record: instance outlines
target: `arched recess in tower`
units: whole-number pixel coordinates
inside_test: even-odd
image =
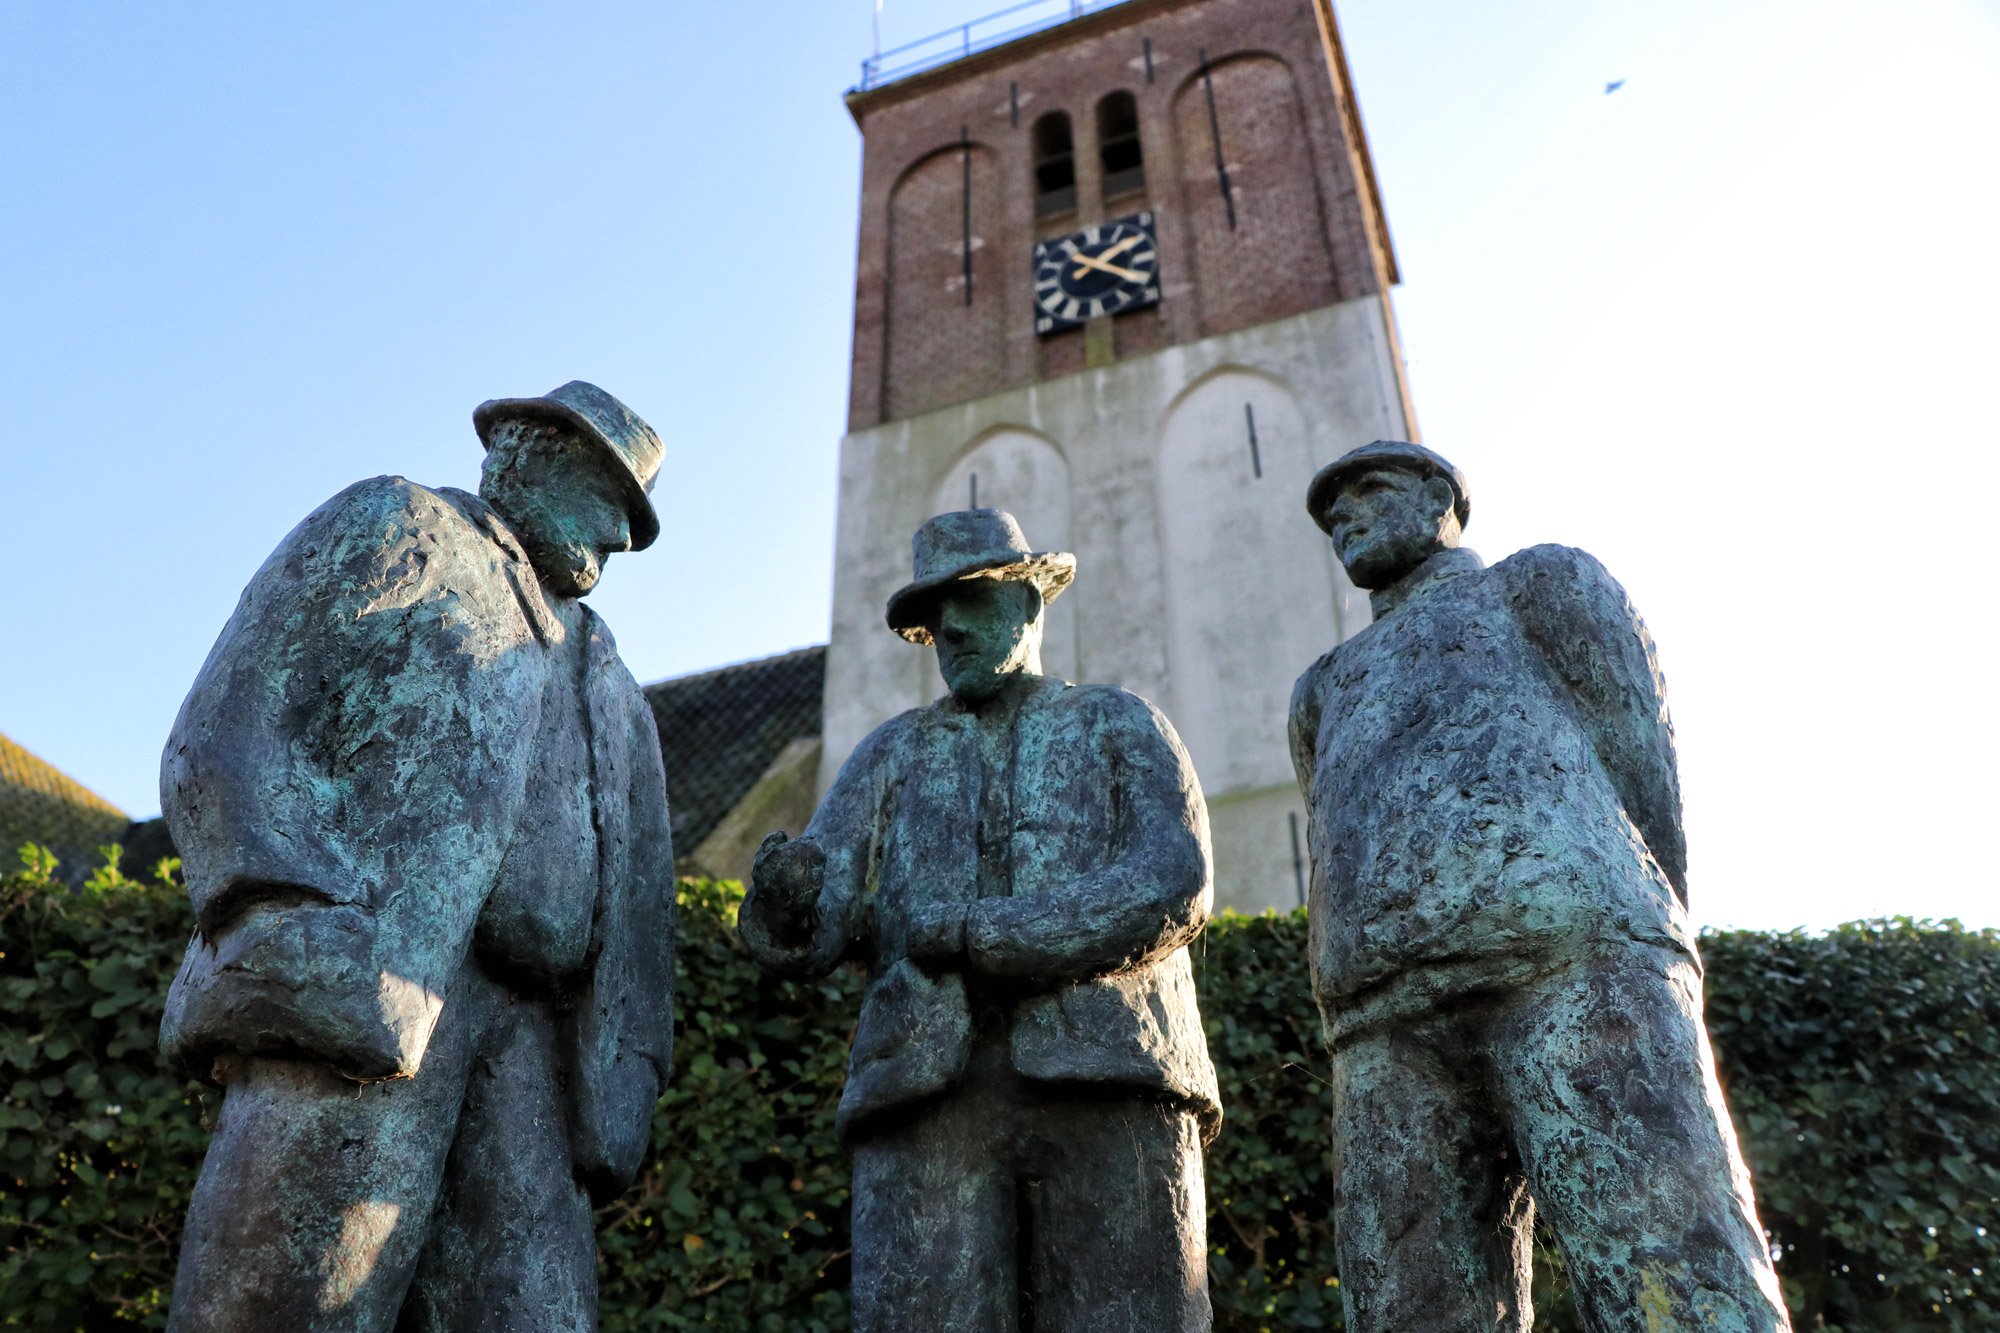
[[[1339,595],[1343,582],[1335,573],[1330,544],[1306,513],[1302,497],[1315,470],[1302,410],[1291,390],[1273,377],[1229,368],[1207,377],[1182,397],[1165,421],[1156,476],[1166,579],[1168,673],[1172,692],[1171,711],[1208,794],[1224,796],[1292,783],[1286,728],[1292,686],[1300,673],[1341,638]]]
[[[1070,550],[1070,480],[1068,463],[1059,449],[1045,437],[1020,428],[1000,428],[986,435],[961,456],[933,490],[931,515],[974,507],[1001,509],[1013,515],[1034,550]],[[1043,654],[1044,673],[1075,681],[1077,672],[1076,605],[1073,592],[1057,599],[1047,609]]]
[[[1173,107],[1182,206],[1191,224],[1203,334],[1218,333],[1332,304],[1339,298],[1332,252],[1299,89],[1291,69],[1276,57],[1252,54],[1227,58],[1194,75],[1177,91]],[[1223,171],[1217,169],[1217,136]],[[1208,109],[1211,88],[1215,115]]]
[[[892,191],[889,205],[883,400],[886,419],[904,418],[943,405],[983,396],[1003,387],[1002,279],[994,246],[1000,221],[998,175],[992,151],[976,143],[940,149],[907,172]],[[970,258],[970,296],[965,275]]]

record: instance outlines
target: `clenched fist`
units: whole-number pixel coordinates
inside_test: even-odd
[[[822,882],[826,856],[815,842],[790,840],[783,831],[769,833],[761,843],[753,861],[752,894],[754,908],[775,933],[795,939],[809,933]]]

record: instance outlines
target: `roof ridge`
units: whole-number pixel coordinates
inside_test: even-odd
[[[56,799],[72,806],[129,820],[125,812],[0,732],[0,783]]]
[[[697,681],[750,667],[771,665],[812,654],[824,654],[829,645],[817,644],[762,657],[745,659],[695,672],[651,682],[642,688],[648,690],[665,685],[676,685]]]

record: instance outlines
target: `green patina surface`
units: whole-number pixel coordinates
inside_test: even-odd
[[[1313,983],[1332,1055],[1341,1263],[1349,1325],[1359,1333],[1451,1333],[1476,1327],[1525,1330],[1531,1322],[1531,1236],[1539,1215],[1562,1250],[1580,1318],[1593,1333],[1770,1333],[1790,1327],[1704,1030],[1701,968],[1687,913],[1680,793],[1663,679],[1645,626],[1617,583],[1587,554],[1557,545],[1529,548],[1488,569],[1458,538],[1471,509],[1463,474],[1421,446],[1377,441],[1328,466],[1314,482],[1308,503],[1356,585],[1371,590],[1372,624],[1322,657],[1299,679],[1291,714],[1292,754],[1309,810]]]
[[[1213,891],[1206,811],[1192,765],[1168,721],[1146,701],[1111,685],[1076,686],[1039,674],[1044,604],[1070,582],[1072,557],[1032,551],[1011,516],[980,509],[935,517],[915,538],[915,580],[889,601],[889,626],[935,648],[949,697],[886,722],[855,750],[799,840],[774,835],[760,853],[740,926],[750,952],[778,974],[811,980],[852,959],[869,971],[837,1121],[855,1147],[852,1279],[855,1326],[869,1333],[1003,1330],[1028,1322],[1136,1333],[1209,1327],[1200,1141],[1213,1135],[1221,1113],[1187,951],[1207,919]]]
[[[487,402],[473,416],[488,453],[479,496],[383,476],[348,487],[294,528],[254,576],[190,690],[161,761],[163,813],[182,858],[196,928],[167,999],[159,1040],[170,1062],[223,1094],[183,1232],[170,1326],[213,1333],[287,1327],[328,1333],[459,1329],[590,1330],[597,1321],[590,1205],[613,1198],[637,1172],[671,1056],[673,858],[660,749],[652,714],[603,623],[581,603],[612,553],[647,544],[658,527],[646,495],[662,453],[652,430],[602,390],[574,381],[543,398]]]

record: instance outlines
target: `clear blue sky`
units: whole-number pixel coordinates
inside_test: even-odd
[[[642,680],[820,641],[826,634],[835,452],[843,427],[859,142],[838,98],[869,48],[869,0],[686,3],[178,4],[0,0],[0,385],[9,406],[0,447],[0,729],[139,816],[155,812],[157,754],[180,699],[245,580],[288,528],[345,483],[384,471],[470,487],[479,457],[468,414],[482,398],[538,393],[574,376],[600,382],[648,416],[670,444],[658,495],[667,533],[650,553],[614,559],[596,601]],[[1782,927],[1904,911],[2000,925],[2000,877],[1985,849],[1996,821],[1993,583],[1984,531],[2000,481],[1995,405],[2000,8],[1993,0],[1347,0],[1339,7],[1406,282],[1397,297],[1423,436],[1471,474],[1479,505],[1467,540],[1489,558],[1551,539],[1590,548],[1626,583],[1660,640],[1681,737],[1697,916],[1708,922]],[[885,0],[887,45],[986,12],[962,0]]]

